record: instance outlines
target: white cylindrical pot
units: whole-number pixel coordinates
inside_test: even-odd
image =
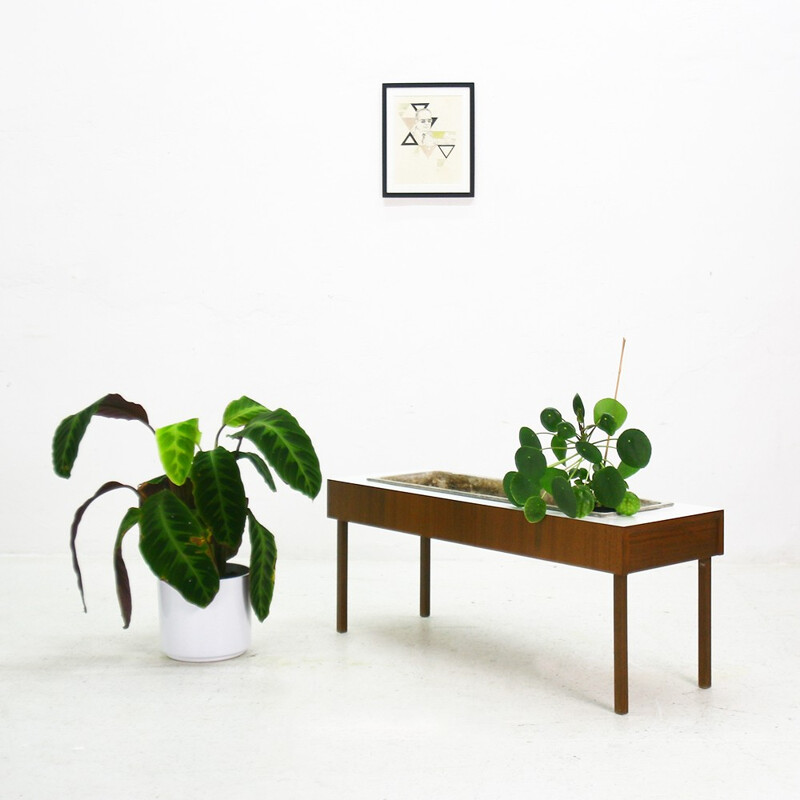
[[[164,653],[174,660],[194,662],[218,661],[236,657],[244,653],[250,647],[251,633],[249,590],[249,570],[238,565],[228,565],[234,572],[220,579],[220,590],[208,607],[201,608],[188,602],[174,589],[163,581],[159,581],[159,599],[161,646]]]

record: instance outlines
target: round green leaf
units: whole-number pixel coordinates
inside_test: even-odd
[[[522,507],[531,496],[538,496],[540,492],[540,482],[518,472],[511,477],[509,488],[512,501]]]
[[[577,468],[573,468],[569,473],[569,479],[580,482],[586,481],[588,478],[588,471],[582,467]]]
[[[594,494],[589,486],[585,485],[579,485],[572,488],[576,497],[577,503],[576,517],[581,518],[585,517],[594,510],[596,503]]]
[[[554,456],[560,461],[566,457],[567,449],[567,441],[558,435],[553,435],[551,442],[551,446]]]
[[[538,437],[534,431],[528,427],[524,426],[520,428],[519,435],[519,439],[520,445],[525,446],[533,447],[540,450],[542,449],[540,441]]]
[[[629,465],[623,462],[617,468],[621,476],[626,480],[633,475],[638,472],[638,468]]]
[[[523,446],[516,451],[515,458],[515,463],[519,472],[529,477],[538,481],[543,474],[547,466],[546,459],[541,450],[533,447]]]
[[[603,430],[608,433],[612,433],[619,429],[624,423],[627,416],[627,411],[623,405],[618,401],[612,398],[604,398],[596,403],[593,413],[594,422]],[[606,414],[613,418],[615,425],[613,432],[608,430],[600,424],[600,419]]]
[[[573,424],[567,421],[562,421],[557,427],[556,434],[561,438],[566,440],[574,438],[577,436],[577,432]]]
[[[553,497],[558,507],[563,513],[572,518],[577,517],[578,507],[578,501],[574,491],[567,480],[557,476],[553,481]]]
[[[596,424],[598,428],[612,436],[620,426],[618,424],[612,415],[608,414],[602,414]]]
[[[511,492],[511,482],[513,478],[517,473],[514,471],[508,471],[504,477],[502,483],[504,492],[507,498],[514,504],[519,505],[515,500]]]
[[[618,514],[626,516],[630,516],[638,512],[641,506],[641,500],[633,493],[628,490],[625,494],[623,499],[620,504],[615,507]]]
[[[558,425],[562,420],[562,415],[558,410],[552,407],[547,407],[541,412],[540,419],[546,430],[553,433],[557,430]]]
[[[599,464],[602,460],[602,453],[595,445],[587,441],[581,440],[576,443],[575,447],[578,454],[588,461],[593,464]]]
[[[625,495],[627,488],[624,480],[615,467],[611,466],[607,466],[597,471],[592,480],[592,487],[597,499],[600,504],[609,508],[616,508],[622,501]]]
[[[632,467],[639,469],[645,467],[649,462],[652,450],[651,444],[648,438],[641,430],[635,429],[628,429],[619,435],[617,443],[617,451],[622,461]]]
[[[568,476],[565,470],[552,467],[548,467],[541,479],[541,486],[547,493],[552,495],[552,483],[555,478],[560,477],[568,481]]]
[[[545,517],[547,508],[545,501],[539,496],[531,496],[526,502],[524,506],[524,514],[528,522],[532,523],[536,523],[540,521]]]
[[[579,394],[576,393],[573,399],[573,410],[579,423],[583,424],[585,416],[585,410],[583,402]]]

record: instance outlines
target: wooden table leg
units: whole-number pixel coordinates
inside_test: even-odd
[[[337,525],[337,632],[342,633],[346,632],[348,623],[347,617],[348,559],[348,521],[338,520]]]
[[[614,574],[614,709],[617,714],[628,714],[628,652],[627,629],[627,575],[618,575]]]
[[[430,575],[431,541],[429,537],[420,536],[420,617],[430,617]]]
[[[706,558],[698,560],[698,683],[701,688],[709,688],[711,684],[711,558]]]

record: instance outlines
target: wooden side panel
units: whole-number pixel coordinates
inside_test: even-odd
[[[724,549],[723,530],[723,511],[716,511],[698,515],[653,523],[647,523],[630,528],[628,570],[632,572],[693,560],[697,560],[723,554]]]
[[[598,524],[577,524],[574,520],[558,517],[548,517],[536,525],[529,524],[519,509],[467,503],[447,498],[328,480],[328,516],[335,519],[415,534],[437,539],[614,573],[624,573],[626,529]]]

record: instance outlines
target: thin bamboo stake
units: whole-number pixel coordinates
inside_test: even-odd
[[[623,337],[617,377],[614,395],[614,400],[617,400],[623,362],[626,341],[625,337]],[[604,460],[607,460],[610,443],[611,435],[608,435],[605,450]]]

